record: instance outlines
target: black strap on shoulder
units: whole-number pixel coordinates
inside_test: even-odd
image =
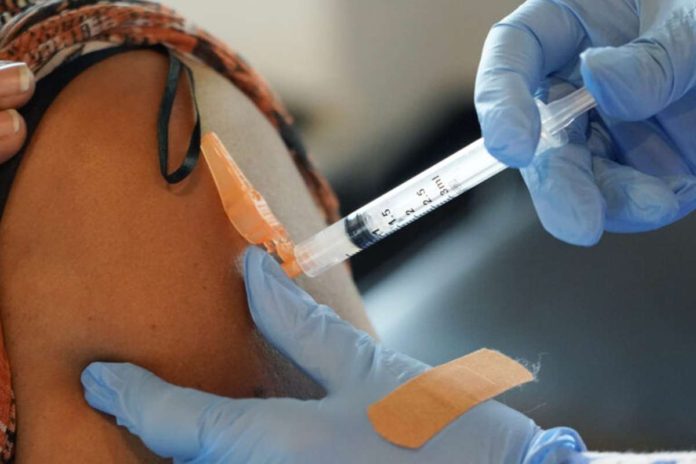
[[[195,94],[193,74],[190,69],[181,62],[172,52],[168,50],[169,60],[169,69],[164,94],[161,101],[157,127],[158,128],[159,160],[161,174],[169,184],[174,184],[183,180],[191,173],[197,162],[199,155],[201,140],[201,127],[198,106]],[[191,91],[195,112],[195,125],[185,157],[180,166],[170,173],[168,169],[169,155],[169,124],[176,93],[180,80],[182,68],[186,71],[190,82]]]
[[[198,159],[201,134],[198,108],[195,96],[193,78],[191,71],[163,47],[154,47],[124,46],[110,48],[85,55],[63,65],[46,77],[37,82],[35,94],[27,105],[19,110],[27,124],[27,143],[31,138],[48,108],[59,94],[74,78],[93,65],[119,53],[146,48],[170,55],[170,67],[158,123],[159,159],[163,177],[170,183],[182,181],[193,169]],[[167,172],[168,162],[168,129],[171,112],[182,67],[188,72],[196,114],[196,122],[187,153],[180,167],[170,174]],[[2,217],[18,167],[26,151],[26,145],[8,161],[0,165],[0,217]]]

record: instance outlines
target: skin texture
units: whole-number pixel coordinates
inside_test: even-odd
[[[157,165],[156,118],[167,69],[167,58],[149,50],[120,54],[96,65],[77,77],[53,103],[31,141],[0,225],[0,301],[5,339],[12,367],[18,414],[18,462],[81,462],[120,463],[155,462],[139,441],[104,416],[90,409],[84,401],[78,375],[90,361],[128,361],[141,365],[173,383],[232,397],[277,396],[317,397],[321,390],[265,344],[258,335],[249,316],[238,260],[247,244],[227,221],[203,159],[188,180],[174,187],[165,185]],[[215,129],[247,172],[291,232],[307,234],[322,226],[320,216],[276,133],[247,99],[216,74],[198,66],[194,68],[204,128]],[[338,269],[306,286],[320,301],[334,305],[345,318],[370,331],[357,293],[345,269]],[[180,86],[170,127],[171,166],[178,165],[183,156],[193,124],[193,112],[188,85]]]

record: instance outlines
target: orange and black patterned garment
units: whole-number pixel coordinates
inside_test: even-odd
[[[44,112],[60,90],[85,68],[115,53],[134,48],[155,48],[170,54],[170,72],[160,112],[159,136],[160,144],[159,160],[164,182],[177,182],[186,177],[196,164],[200,134],[199,123],[194,131],[188,153],[182,165],[171,174],[166,171],[167,162],[166,134],[168,119],[166,108],[173,96],[183,66],[176,55],[191,57],[209,66],[227,78],[249,98],[279,132],[315,200],[325,213],[327,223],[338,219],[338,203],[328,184],[313,168],[299,138],[293,128],[292,119],[260,76],[237,54],[217,39],[195,26],[172,10],[154,2],[135,0],[0,0],[0,60],[25,61],[39,80],[34,97],[22,111],[27,123],[29,137]],[[0,328],[0,458],[4,463],[12,460],[16,427],[10,368]],[[0,168],[0,216],[10,191],[12,181],[24,153],[20,153]]]

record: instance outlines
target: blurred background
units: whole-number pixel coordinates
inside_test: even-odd
[[[432,364],[441,363],[483,347],[496,348],[513,357],[540,364],[539,382],[504,395],[501,400],[534,418],[541,426],[571,425],[580,431],[591,448],[617,450],[694,449],[696,445],[696,376],[692,357],[696,352],[696,289],[692,277],[696,262],[696,216],[656,233],[605,237],[599,246],[589,249],[574,248],[550,238],[541,227],[517,171],[503,173],[360,255],[352,263],[371,318],[385,343]],[[271,83],[297,117],[316,162],[332,182],[342,201],[344,212],[349,212],[480,136],[472,101],[474,80],[483,41],[490,26],[522,2],[511,0],[468,1],[456,0],[297,0],[292,2],[248,0],[171,0],[167,2],[239,50]]]

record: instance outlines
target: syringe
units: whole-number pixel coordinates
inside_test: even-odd
[[[347,259],[502,171],[507,167],[492,156],[485,149],[483,139],[479,139],[414,177],[295,246],[294,251],[296,262],[305,274],[312,277]],[[535,155],[541,154],[551,148],[556,148],[567,144],[566,128],[578,117],[595,106],[596,102],[586,89],[582,88],[547,105],[537,100],[541,118],[541,137]]]

